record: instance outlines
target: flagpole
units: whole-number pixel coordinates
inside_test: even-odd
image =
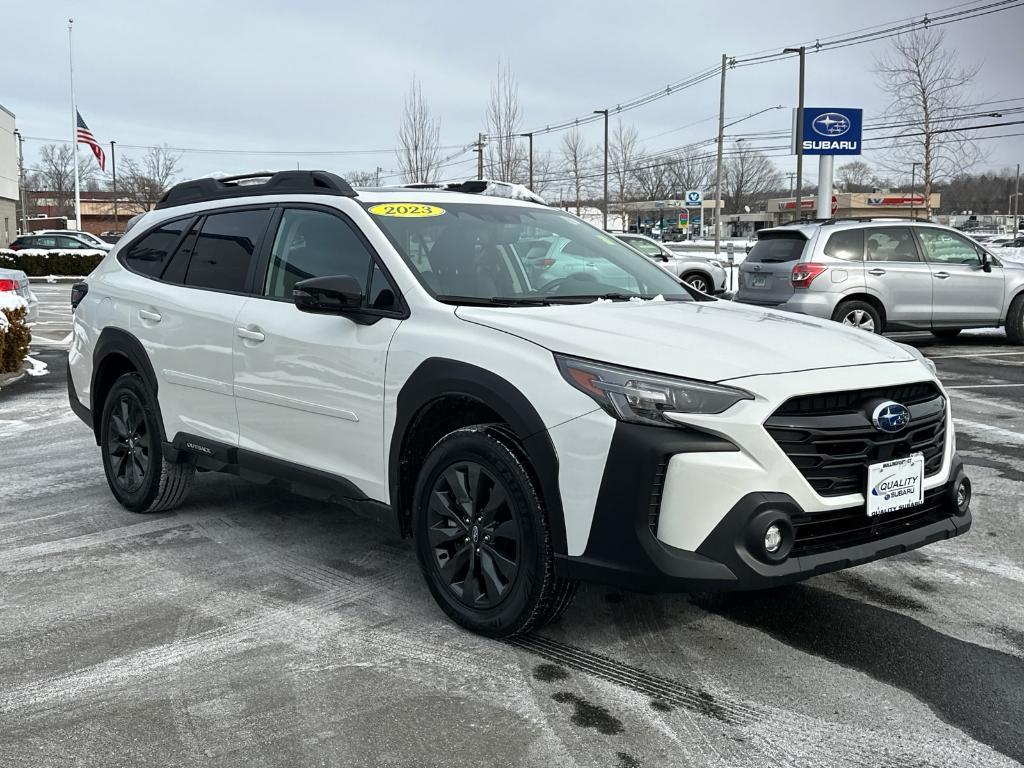
[[[81,229],[81,205],[78,154],[77,127],[77,107],[75,97],[73,73],[73,44],[72,35],[73,19],[69,17],[68,22],[69,46],[69,73],[71,96],[72,128],[72,157],[74,177],[75,203],[75,220],[74,229]]]

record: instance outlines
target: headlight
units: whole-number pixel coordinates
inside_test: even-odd
[[[907,344],[895,342],[901,347],[921,362],[937,377],[937,369],[933,361],[925,356],[917,348]]]
[[[720,414],[741,400],[754,400],[753,395],[744,390],[693,380],[667,377],[626,368],[622,368],[555,354],[559,369],[566,381],[593,399],[609,414],[622,421],[673,427],[678,425],[666,417],[665,413]]]
[[[710,265],[720,269],[724,268],[721,262],[717,260],[707,260]]]

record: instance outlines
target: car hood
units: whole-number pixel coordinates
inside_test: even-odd
[[[604,302],[582,305],[504,308],[461,306],[456,313],[461,319],[518,336],[556,352],[665,374],[711,381],[719,381],[757,375],[914,360],[913,356],[888,339],[828,321],[724,301],[702,302],[647,301],[643,302]]]

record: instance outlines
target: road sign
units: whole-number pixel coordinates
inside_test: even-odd
[[[814,107],[804,107],[802,142],[804,155],[861,155],[863,110],[854,108]],[[795,133],[797,110],[794,110],[793,124]],[[796,154],[795,135],[791,150]]]
[[[680,225],[684,224],[688,221],[689,217],[689,212],[685,210],[681,210],[678,214],[678,218]]]
[[[685,207],[695,207],[700,208],[703,204],[703,193],[698,190],[691,190],[686,192],[685,199]]]

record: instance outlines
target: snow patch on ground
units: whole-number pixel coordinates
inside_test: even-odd
[[[47,364],[32,357],[26,357],[25,362],[29,367],[26,372],[30,376],[42,376],[49,373]]]

